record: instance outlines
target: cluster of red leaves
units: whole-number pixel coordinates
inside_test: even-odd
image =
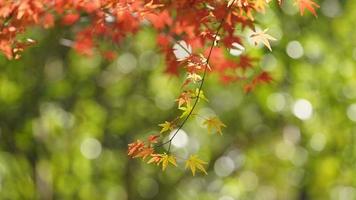
[[[76,26],[76,37],[71,46],[81,54],[92,55],[95,49],[99,47],[95,39],[105,39],[118,43],[128,35],[135,33],[149,22],[158,31],[157,42],[165,56],[167,65],[166,72],[172,74],[179,74],[180,65],[173,54],[172,45],[179,40],[183,40],[206,56],[207,52],[205,50],[213,40],[217,23],[225,18],[219,38],[219,46],[213,50],[212,69],[220,75],[222,82],[227,83],[243,79],[233,72],[240,69],[252,68],[251,60],[255,60],[246,54],[241,56],[236,63],[236,59],[227,59],[225,49],[232,49],[234,44],[244,45],[244,38],[236,33],[236,29],[241,30],[248,28],[254,31],[255,27],[254,15],[258,12],[264,12],[271,0],[181,0],[177,1],[159,0],[41,0],[21,0],[17,1],[5,0],[0,0],[0,50],[8,59],[19,58],[23,49],[35,43],[33,39],[18,39],[20,34],[25,32],[27,28],[36,25],[48,28],[58,25],[67,26]],[[320,7],[312,0],[292,0],[298,5],[302,15],[306,9],[316,16],[315,8]],[[104,56],[111,60],[117,55],[109,50],[102,50]],[[232,11],[226,16],[226,9],[229,4],[233,4]]]
[[[141,158],[146,161],[146,158],[150,158],[147,162],[148,164],[153,163],[157,165],[162,165],[162,170],[164,170],[167,168],[168,164],[173,164],[171,165],[177,166],[176,162],[176,158],[174,156],[166,154],[167,153],[160,154],[156,153],[154,148],[153,145],[154,144],[158,142],[157,139],[161,136],[159,135],[150,135],[148,138],[146,143],[142,141],[138,140],[135,142],[129,144],[128,147],[128,156],[130,156],[133,158]]]
[[[147,145],[145,142],[138,140],[128,145],[128,155],[134,158],[140,158],[147,159],[145,158],[150,157],[155,158],[151,155],[154,155],[154,149],[152,145],[158,142],[157,140],[159,136],[160,135],[150,135],[147,140]],[[153,160],[155,160],[154,158]]]
[[[88,23],[77,28],[77,35],[73,47],[79,52],[84,54],[91,55],[96,45],[95,38],[107,38],[115,42],[119,42],[127,35],[131,33],[135,33],[140,27],[145,19],[152,13],[159,12],[158,8],[163,6],[152,1],[118,0],[31,0],[21,0],[17,1],[7,0],[0,0],[0,50],[8,59],[19,58],[19,50],[23,50],[24,47],[28,46],[29,41],[21,41],[17,39],[18,35],[26,31],[27,28],[36,25],[48,28],[55,26],[56,24],[64,26],[73,26],[80,22],[81,18],[85,18]]]

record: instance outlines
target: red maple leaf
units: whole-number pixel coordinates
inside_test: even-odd
[[[68,26],[73,24],[79,20],[80,16],[79,14],[75,13],[71,13],[66,15],[62,18],[62,23],[63,25],[67,25]]]
[[[315,8],[319,8],[320,6],[312,0],[297,0],[297,1],[301,15],[303,16],[306,8],[308,10],[315,16],[317,16],[315,9]]]

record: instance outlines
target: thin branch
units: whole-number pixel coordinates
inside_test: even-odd
[[[213,49],[217,40],[217,38],[225,20],[225,19],[228,15],[235,1],[235,0],[229,5],[226,15],[221,21],[218,27],[214,36],[213,42],[210,48],[208,56],[206,61],[203,75],[199,88],[197,96],[197,98],[194,103],[190,111],[187,116],[180,125],[169,140],[161,144],[160,146],[162,146],[166,144],[169,144],[168,151],[169,154],[171,146],[173,140],[177,134],[183,127],[192,114],[194,110],[197,105],[202,89],[205,79],[207,72],[207,68],[208,70],[209,63]],[[178,44],[181,46],[178,41],[177,45]]]

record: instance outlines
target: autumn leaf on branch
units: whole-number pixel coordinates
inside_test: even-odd
[[[151,144],[157,143],[158,141],[158,137],[159,139],[160,135],[150,135],[148,138],[148,142]]]
[[[162,156],[161,162],[162,164],[162,171],[164,171],[170,163],[171,164],[175,166],[177,166],[176,160],[175,156],[166,154],[165,152]]]
[[[265,11],[265,9],[267,5],[270,1],[268,0],[255,0],[254,4],[254,8],[258,11],[264,13]]]
[[[161,134],[167,131],[172,131],[174,127],[174,124],[171,122],[166,121],[163,123],[158,125],[163,128],[161,130],[160,132]]]
[[[297,3],[299,7],[300,13],[303,16],[306,8],[308,10],[315,16],[317,16],[315,8],[319,8],[320,6],[312,0],[296,0],[296,4]]]
[[[191,99],[190,92],[186,91],[183,91],[180,95],[178,99],[175,100],[178,102],[178,108],[179,108],[183,107],[181,106],[185,104],[187,105],[189,104],[190,106]]]
[[[203,90],[198,91],[200,90],[197,88],[194,95],[193,94],[192,98],[199,98],[198,101],[200,101],[200,99],[207,101],[205,102],[209,102],[209,101],[204,94]]]
[[[275,38],[270,35],[266,33],[269,30],[267,29],[266,29],[262,31],[257,31],[253,33],[250,37],[252,41],[255,45],[259,45],[257,44],[262,43],[271,51],[272,51],[269,41],[270,40],[275,41],[273,40],[277,40]]]
[[[189,82],[191,82],[196,83],[201,81],[202,79],[203,78],[199,75],[195,73],[188,73],[187,80]]]
[[[135,156],[132,157],[134,158],[138,158],[142,157],[142,159],[146,159],[146,158],[154,153],[154,149],[151,147],[147,147],[142,149],[141,148],[141,152],[140,150]]]
[[[211,133],[214,128],[221,136],[222,134],[222,128],[225,127],[226,127],[226,125],[222,123],[220,119],[214,116],[214,117],[207,118],[203,123],[203,124],[207,126],[208,132]]]
[[[186,105],[185,107],[181,107],[178,109],[183,111],[179,118],[183,118],[189,116],[189,115],[191,112],[193,107],[190,105]]]
[[[204,167],[204,166],[208,163],[200,159],[195,155],[191,155],[186,161],[185,168],[187,169],[188,167],[191,171],[194,177],[196,173],[196,171],[197,169],[201,171],[202,172],[207,175],[208,174]]]
[[[76,13],[72,13],[65,15],[62,19],[62,24],[67,26],[72,25],[78,21],[80,17],[80,15]]]
[[[130,144],[128,144],[128,156],[132,156],[133,157],[143,149],[145,145],[143,141],[139,140],[135,140],[137,141]]]
[[[252,82],[245,85],[244,88],[244,89],[246,93],[250,92],[259,84],[267,83],[271,83],[273,80],[273,79],[269,73],[264,71],[260,73],[260,74],[253,78]]]
[[[182,61],[190,57],[192,53],[192,47],[184,41],[178,41],[173,47],[173,52],[177,59],[177,61]]]
[[[151,159],[146,163],[150,164],[153,163],[157,165],[159,165],[161,163],[162,159],[162,155],[160,154],[151,154]]]

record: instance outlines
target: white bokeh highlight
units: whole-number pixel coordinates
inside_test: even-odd
[[[352,121],[356,122],[356,102],[355,104],[351,104],[347,109],[347,117]]]
[[[95,159],[99,157],[101,153],[102,149],[101,143],[96,139],[94,138],[87,138],[83,140],[80,146],[80,150],[83,156],[88,159]]]
[[[220,200],[235,200],[233,197],[229,196],[223,196],[218,199]]]
[[[297,126],[289,125],[285,127],[284,126],[283,133],[283,138],[285,142],[287,142],[295,144],[299,143],[299,142],[301,139],[301,135],[300,130]]]
[[[137,66],[138,61],[134,55],[130,53],[122,53],[124,54],[120,55],[116,62],[117,62],[117,67],[120,72],[124,74],[127,74],[133,71]]]
[[[137,188],[138,192],[141,197],[145,199],[151,199],[157,195],[159,191],[159,186],[156,180],[151,178],[144,178],[138,183]]]
[[[188,144],[189,140],[188,136],[186,132],[184,130],[180,129],[177,133],[172,141],[172,145],[177,148],[183,148]],[[177,129],[173,130],[169,135],[169,138],[172,138],[175,133],[176,133]]]
[[[342,13],[342,9],[339,0],[326,0],[324,1],[323,1],[321,6],[321,10],[324,15],[328,17],[333,18],[340,16]]]
[[[316,133],[315,135],[314,133],[309,142],[310,147],[314,150],[317,151],[322,151],[324,148],[326,144],[326,138],[324,134],[320,133]]]
[[[245,171],[243,172],[242,172],[239,178],[241,182],[242,182],[245,187],[245,188],[247,191],[251,191],[255,190],[258,186],[259,182],[257,175],[254,172],[250,171]]]
[[[302,57],[304,53],[304,50],[300,42],[296,41],[292,41],[287,44],[287,46],[286,51],[288,56],[294,59],[298,59]]]
[[[229,157],[228,156],[224,156],[222,157],[221,157],[217,160],[216,161],[214,165],[214,170],[217,175],[221,177],[225,177],[230,175],[235,169],[235,164],[233,160]]]
[[[270,95],[269,95],[267,99],[267,105],[270,110],[274,112],[282,112],[286,105],[286,99],[284,95],[280,93],[274,93]]]
[[[313,109],[312,105],[308,100],[304,99],[299,99],[294,103],[293,108],[293,114],[298,118],[302,120],[307,120],[311,118],[313,113]]]

